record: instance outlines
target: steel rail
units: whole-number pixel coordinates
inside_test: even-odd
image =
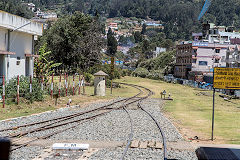
[[[54,128],[69,124],[77,122],[79,122],[79,120],[74,120],[72,121],[63,123],[51,126],[51,125],[57,123],[55,122],[53,122],[47,125],[42,126],[34,129],[23,132],[18,133],[5,137],[8,138],[13,138],[26,135],[30,133],[37,132],[37,131],[41,131]],[[101,110],[105,109],[106,106],[110,106],[108,105],[104,106],[103,108],[99,108],[96,110],[95,109],[88,111],[84,112],[84,114],[88,113],[92,113],[93,111],[99,111],[101,109]],[[70,117],[69,117],[65,119],[63,119],[59,121],[56,121],[58,122],[66,120],[76,117],[80,115],[75,116],[77,115]],[[123,108],[121,107],[116,107],[118,108],[113,108],[109,110],[111,111],[117,109]],[[130,98],[126,98],[128,99],[124,102],[126,102],[130,100]],[[141,93],[140,91],[137,95],[137,96],[141,94]],[[139,100],[134,100],[134,102],[138,101]],[[134,99],[136,96],[135,94]],[[129,104],[131,104],[130,102]],[[82,113],[81,115],[83,115]]]
[[[9,128],[3,129],[0,130],[0,132],[11,130],[15,130],[19,128],[26,127],[38,124],[46,123],[52,121],[62,122],[61,121],[61,119],[66,120],[82,115],[93,112],[99,110],[104,109],[108,107],[123,101],[132,99],[140,95],[142,93],[138,93],[138,94],[131,97],[122,99],[100,107],[87,111],[73,114],[66,116],[59,117],[52,119],[39,122],[33,123],[22,125],[17,126]],[[53,122],[55,123],[57,122],[55,122]]]
[[[155,119],[153,115],[144,109],[141,104],[143,100],[154,94],[154,92],[153,92],[149,89],[145,87],[137,85],[131,84],[119,83],[122,84],[129,85],[145,89],[146,90],[149,92],[147,96],[143,97],[142,97],[140,101],[138,101],[138,107],[151,117],[152,120],[154,121],[158,128],[160,132],[162,137],[163,147],[164,156],[164,160],[167,160],[167,148],[165,135],[160,125],[156,119]],[[125,149],[122,158],[121,156],[121,160],[123,160],[129,147],[132,140],[133,132],[132,127],[131,130],[131,134],[130,134],[128,142]],[[132,118],[130,117],[129,117],[130,119]]]
[[[71,128],[75,128],[75,127],[79,126],[79,124],[75,124],[77,125],[74,125],[68,128],[58,131],[54,132],[55,133],[51,133],[46,136],[41,137],[37,138],[36,138],[33,140],[27,142],[19,146],[15,147],[12,149],[10,150],[13,151],[15,150],[26,146],[30,143],[35,141],[39,139],[45,139],[58,133],[60,133],[67,130]],[[113,110],[115,109],[112,109],[112,110],[104,112],[105,113],[101,113],[90,117],[84,118],[80,120],[77,120],[77,122],[83,121],[86,120],[91,120],[97,118],[99,116],[103,115],[107,113],[109,113]],[[126,104],[125,105],[127,106],[140,100],[135,100]],[[122,106],[121,106],[116,109],[118,109],[124,107]]]
[[[127,114],[130,120],[131,127],[131,131],[129,135],[128,141],[123,153],[122,158],[121,156],[121,160],[124,160],[124,156],[125,157],[131,143],[133,138],[133,131],[134,133],[133,128],[133,121],[131,117],[129,112],[128,111],[125,106],[123,108]]]
[[[112,110],[119,109],[125,106],[129,105],[138,101],[140,100],[138,99],[116,108],[113,108],[108,111],[92,116],[86,118],[82,118],[82,119],[69,122],[53,126],[49,126],[49,125],[42,127],[32,130],[25,132],[19,133],[12,136],[9,138],[13,138],[19,136],[23,136],[29,133],[35,132],[58,127],[61,126],[71,123],[80,122],[80,121],[93,119],[99,116],[103,115],[112,111]],[[125,100],[125,102],[129,101],[131,99],[135,98],[141,94],[143,93],[141,92],[143,91],[139,90],[139,93],[131,97],[120,100],[112,104],[116,104],[117,102],[121,102]],[[12,151],[25,146],[29,144],[29,143],[37,140],[41,138],[35,138],[37,139],[35,139],[17,147],[14,148],[10,151]],[[105,106],[97,108],[98,109],[92,109],[94,110],[87,111],[87,113],[98,110],[103,109],[108,106],[111,106],[109,105],[105,105]],[[61,132],[66,130],[69,128],[59,131],[55,132],[50,134],[49,135],[48,137]],[[70,128],[73,128],[78,126],[78,124],[71,127]],[[44,137],[40,137],[42,138]]]

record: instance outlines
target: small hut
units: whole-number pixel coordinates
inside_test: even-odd
[[[100,71],[94,74],[95,77],[94,82],[94,95],[101,96],[105,96],[105,92],[106,88],[105,84],[106,80],[106,76],[108,76],[107,74],[102,71]]]

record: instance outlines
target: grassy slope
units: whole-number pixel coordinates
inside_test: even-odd
[[[211,135],[211,126],[212,104],[212,91],[205,91],[192,88],[187,86],[183,86],[178,84],[171,84],[156,80],[152,80],[140,78],[130,77],[126,77],[118,81],[137,84],[142,85],[147,87],[156,93],[153,97],[158,99],[160,96],[160,92],[164,89],[171,94],[175,101],[170,101],[166,102],[164,109],[170,117],[174,119],[174,120],[181,129],[180,129],[182,133],[186,134],[186,136],[191,137],[196,135],[205,140],[209,139]],[[230,102],[225,101],[216,94],[215,126],[215,138],[217,138],[218,142],[225,143],[231,143],[240,144],[240,108],[239,104],[240,100],[233,100]],[[207,95],[196,95],[201,92]]]

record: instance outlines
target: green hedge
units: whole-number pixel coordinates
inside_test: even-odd
[[[146,78],[149,73],[150,72],[146,69],[144,68],[136,68],[138,69],[134,69],[136,70],[132,72],[132,76]]]

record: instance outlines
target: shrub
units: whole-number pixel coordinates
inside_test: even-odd
[[[147,78],[156,80],[163,79],[163,74],[164,76],[163,70],[152,70],[152,72],[151,70],[147,76]]]
[[[32,103],[34,101],[43,101],[44,99],[44,91],[41,90],[41,86],[37,79],[32,79],[32,93],[30,93],[30,82],[29,77],[21,76],[19,78],[19,91],[20,97],[24,98],[28,100]],[[16,100],[17,92],[17,77],[10,79],[8,83],[6,85],[6,98],[8,101],[9,103],[9,100],[13,102],[17,101]]]
[[[137,68],[132,74],[133,76],[140,77],[144,78],[148,76],[147,75],[149,74],[149,71],[147,69],[143,68]]]
[[[92,74],[88,73],[84,73],[85,80],[88,84],[89,83],[93,82],[94,78],[94,76]]]
[[[109,88],[111,87],[111,81],[112,80],[108,79],[106,81],[106,87]],[[113,83],[113,88],[120,88],[120,84],[118,83]]]
[[[111,66],[110,64],[106,64],[104,65],[96,65],[92,67],[88,70],[88,74],[89,73],[93,74],[101,70],[110,76],[108,77],[110,80],[111,70]],[[119,69],[116,65],[114,69],[114,74],[113,79],[117,79],[116,78],[120,79],[123,73],[123,72],[120,68]]]
[[[127,69],[123,69],[122,71],[122,75],[123,77],[126,76],[130,76],[131,74],[133,72]]]

